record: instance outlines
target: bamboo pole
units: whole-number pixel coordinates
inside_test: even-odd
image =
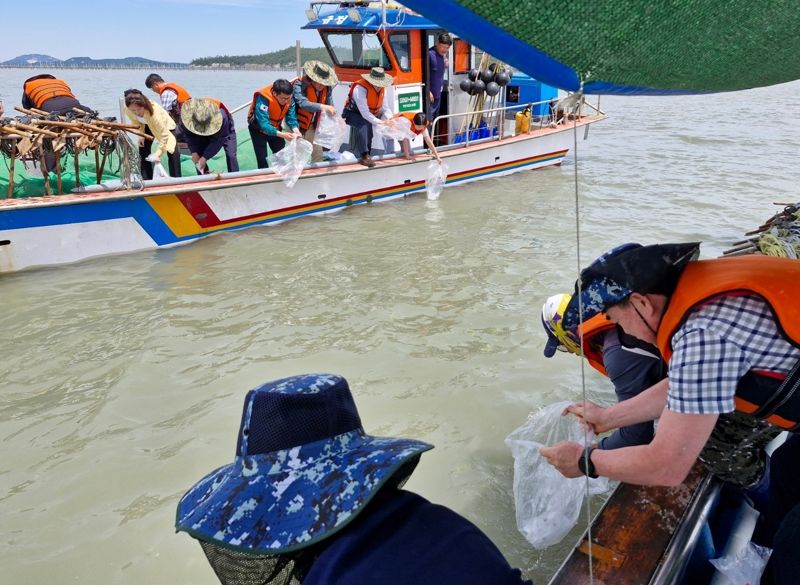
[[[9,171],[9,181],[7,193],[7,199],[13,199],[13,194],[15,179],[15,163],[17,152],[17,145],[18,139],[12,139],[11,164]]]
[[[95,159],[96,173],[96,184],[100,185],[102,173],[100,167],[99,150],[97,146],[94,150]]]
[[[56,152],[56,172],[57,188],[58,194],[63,194],[63,183],[62,174],[61,159],[60,155]]]
[[[50,176],[46,163],[44,150],[40,145],[39,152],[39,158],[42,172],[44,180],[44,188],[46,196],[51,196],[52,192],[50,184]]]
[[[79,155],[79,151],[76,145],[73,151],[74,162],[75,176],[75,187],[80,187],[80,174]]]

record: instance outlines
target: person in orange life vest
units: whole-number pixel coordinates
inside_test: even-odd
[[[602,430],[660,417],[654,440],[648,445],[599,452],[568,441],[539,450],[565,477],[599,474],[628,483],[675,486],[682,482],[699,456],[717,477],[748,487],[759,482],[766,466],[763,447],[783,429],[792,431],[788,440],[772,454],[766,524],[776,526],[800,503],[800,490],[796,477],[800,456],[800,440],[796,434],[800,426],[800,393],[794,392],[800,380],[800,262],[785,258],[747,256],[698,261],[699,243],[644,246],[627,243],[602,256],[580,274],[582,312],[576,294],[565,311],[564,326],[573,326],[601,312],[631,335],[657,345],[668,366],[668,378],[634,398],[604,409],[588,401],[573,405],[567,409]]]
[[[632,337],[601,315],[597,315],[584,323],[580,328],[564,329],[563,324],[564,312],[571,298],[570,294],[558,294],[548,298],[543,305],[541,319],[548,338],[544,351],[545,357],[552,358],[558,350],[586,357],[588,363],[611,381],[618,401],[630,399],[666,377],[666,366],[655,346]],[[619,428],[612,435],[602,438],[596,445],[601,449],[615,449],[628,446],[648,444],[653,438],[653,420]],[[580,339],[578,331],[584,332]]]
[[[410,130],[417,135],[422,135],[423,140],[430,150],[433,157],[441,164],[441,159],[435,147],[428,131],[429,122],[425,112],[418,112],[416,113],[404,113],[395,115],[394,119],[402,117],[410,121]],[[401,146],[404,158],[415,159],[414,154],[411,152],[409,139],[403,139]]]
[[[93,111],[89,108],[82,105],[75,96],[69,86],[63,81],[49,74],[41,74],[28,79],[24,82],[21,104],[23,108],[30,109],[34,108],[43,111],[60,115],[73,114],[73,107],[89,112]],[[42,169],[43,176],[55,169],[57,156],[54,152],[46,150],[44,154],[44,165]]]
[[[162,107],[168,112],[176,124],[180,124],[180,113],[182,105],[191,98],[190,93],[184,88],[178,84],[172,82],[168,83],[159,75],[154,73],[147,76],[145,83],[146,87],[159,95]]]
[[[4,112],[4,106],[3,101],[1,96],[0,99],[0,116],[3,116]]]
[[[207,161],[224,148],[228,172],[237,172],[239,168],[236,152],[237,144],[233,118],[223,103],[211,98],[192,98],[183,104],[181,111],[181,121],[184,128],[184,133],[192,158],[199,175],[211,173],[207,166]]]
[[[169,174],[173,177],[181,177],[180,158],[180,153],[177,147],[177,141],[173,133],[176,125],[165,109],[158,103],[145,97],[139,89],[129,89],[124,92],[125,108],[127,116],[132,123],[139,125],[139,131],[153,136],[158,144],[156,152],[151,154],[153,140],[139,138],[139,149],[142,177],[147,180],[153,178],[153,164],[160,162],[163,154],[168,153]]]
[[[392,117],[392,112],[385,100],[385,88],[393,85],[393,78],[385,73],[384,69],[379,67],[373,67],[369,74],[361,74],[362,79],[358,80],[352,84],[342,115],[348,125],[356,129],[355,142],[352,150],[360,163],[368,167],[373,167],[375,163],[370,156],[374,125],[380,124]]]
[[[313,145],[311,162],[321,162],[323,158],[323,150],[321,146],[314,144],[315,135],[321,112],[331,115],[336,115],[336,110],[332,103],[333,87],[339,82],[334,70],[327,64],[320,61],[313,60],[305,63],[303,69],[305,75],[293,81],[293,101],[300,131],[305,139]]]
[[[248,129],[251,137],[258,168],[268,168],[267,149],[267,144],[274,155],[284,148],[287,141],[301,136],[295,112],[295,106],[292,100],[292,85],[287,79],[278,79],[272,84],[259,89],[254,93],[248,114]],[[284,121],[291,132],[282,131]]]
[[[49,74],[41,74],[28,79],[23,83],[22,107],[28,109],[33,108],[61,115],[71,112],[73,108],[78,108],[91,113],[91,109],[84,106],[77,99],[68,85],[63,81]]]

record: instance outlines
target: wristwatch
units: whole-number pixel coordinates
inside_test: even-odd
[[[585,475],[591,478],[596,478],[599,476],[596,472],[595,467],[591,459],[591,455],[595,448],[596,447],[587,446],[583,451],[577,463],[579,470]]]

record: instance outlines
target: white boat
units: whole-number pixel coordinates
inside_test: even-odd
[[[374,168],[367,168],[351,161],[310,164],[291,189],[270,169],[146,181],[142,189],[124,189],[122,181],[79,188],[68,194],[0,200],[0,272],[12,272],[36,266],[70,263],[99,256],[181,245],[218,232],[281,222],[303,216],[334,212],[350,206],[385,201],[424,191],[431,155],[412,143],[416,159],[410,160],[390,154],[379,157]],[[575,140],[576,127],[585,127],[606,117],[601,111],[582,104],[569,119],[552,124],[548,100],[526,101],[506,93],[476,114],[470,106],[470,97],[458,88],[483,53],[460,39],[455,44],[458,53],[450,62],[443,109],[433,126],[442,159],[448,169],[446,187],[561,163]],[[421,110],[426,74],[423,57],[440,27],[399,7],[388,11],[366,6],[355,7],[320,6],[308,26],[319,30],[342,82],[334,93],[335,105],[341,110],[349,83],[375,65],[383,65],[395,78],[395,85],[386,93],[396,112]],[[526,108],[540,113],[527,130],[516,132],[514,116]],[[490,120],[490,127],[477,139],[478,132],[460,132],[476,115]],[[383,49],[380,58],[353,60],[353,54],[375,55],[374,48]],[[343,60],[346,45],[348,61]]]

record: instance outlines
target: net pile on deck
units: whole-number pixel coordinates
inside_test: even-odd
[[[766,255],[796,259],[800,259],[800,202],[786,205],[784,209],[770,218],[756,229],[746,233],[746,239],[734,243],[734,247],[724,252],[722,256],[732,256],[759,253]]]
[[[126,167],[118,176],[128,177],[139,174],[138,151],[131,142],[126,132],[149,138],[137,131],[137,127],[119,123],[113,118],[101,118],[95,113],[76,109],[62,116],[33,109],[15,108],[24,115],[0,119],[0,147],[7,171],[4,193],[9,198],[16,196],[61,194],[70,189],[91,182],[101,183],[110,157],[116,151],[119,164]],[[88,155],[93,161],[93,168],[89,168],[79,160],[82,155]],[[38,166],[41,175],[34,178],[24,169]],[[15,189],[18,177],[23,183],[31,183],[24,189]],[[51,184],[54,174],[55,190]]]

